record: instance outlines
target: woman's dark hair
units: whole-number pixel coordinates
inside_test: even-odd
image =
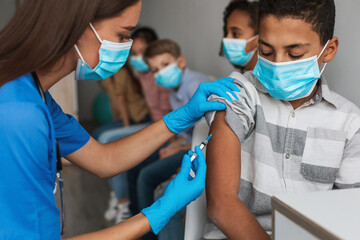
[[[144,40],[147,44],[149,44],[154,41],[158,40],[158,37],[154,29],[153,29],[149,27],[139,27],[141,28],[137,28],[131,35],[131,38],[134,39],[140,38]]]
[[[0,33],[0,87],[7,82],[30,72],[52,65],[71,49],[82,35],[91,22],[93,22],[118,15],[127,8],[137,3],[140,0],[34,0],[24,0],[14,17]]]
[[[259,18],[261,19],[267,16],[272,15],[279,19],[287,17],[304,21],[311,24],[314,31],[319,35],[320,39],[322,45],[325,45],[327,41],[333,37],[334,33],[336,11],[335,6],[334,0],[270,0],[272,1],[264,0],[260,0],[260,9]]]

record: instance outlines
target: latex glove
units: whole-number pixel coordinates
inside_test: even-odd
[[[233,82],[233,78],[227,77],[210,83],[201,83],[196,91],[188,103],[182,107],[169,113],[162,118],[169,129],[169,130],[175,133],[178,133],[186,129],[197,122],[208,111],[216,111],[225,110],[226,106],[224,103],[214,102],[208,102],[207,99],[211,94],[215,94],[228,100],[233,103],[233,99],[226,93],[230,93],[234,99],[239,100],[237,96],[232,91],[239,92],[240,90]]]
[[[153,232],[156,234],[166,225],[173,215],[174,215],[181,209],[200,196],[205,186],[206,168],[206,164],[204,156],[202,152],[198,146],[196,146],[195,151],[198,157],[193,161],[193,165],[188,154],[184,155],[180,171],[176,177],[170,183],[165,191],[165,194],[149,207],[142,210],[142,212],[148,219]],[[195,171],[196,175],[193,179],[189,174],[191,167]]]

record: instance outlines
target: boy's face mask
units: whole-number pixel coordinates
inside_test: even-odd
[[[130,57],[130,63],[136,70],[141,72],[145,72],[149,71],[149,67],[148,66],[143,59],[143,57],[141,56],[134,56]]]
[[[252,58],[256,50],[254,50],[248,53],[246,53],[245,49],[247,43],[255,39],[258,35],[257,35],[247,40],[243,39],[224,38],[223,41],[223,51],[226,57],[231,63],[235,65],[245,67],[243,66],[247,65]]]
[[[160,86],[171,89],[178,87],[180,85],[182,78],[182,70],[178,67],[176,62],[169,65],[162,69],[157,73],[154,76],[157,84]]]
[[[329,42],[328,41],[319,55],[308,58],[295,61],[276,63],[268,60],[258,55],[258,61],[253,71],[253,75],[258,78],[269,94],[273,97],[281,100],[290,101],[304,98],[310,95],[315,87],[315,85],[320,77],[326,66],[326,62],[321,72],[317,61],[324,51]]]
[[[96,36],[101,43],[99,51],[99,62],[97,66],[93,69],[85,62],[79,50],[75,44],[74,46],[77,52],[81,59],[78,60],[75,76],[75,80],[102,80],[109,77],[113,75],[121,69],[124,65],[129,55],[132,44],[132,40],[123,43],[111,42],[106,40],[102,40],[90,22],[90,26],[94,32]]]

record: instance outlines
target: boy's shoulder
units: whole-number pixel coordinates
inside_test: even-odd
[[[203,82],[209,82],[211,81],[210,77],[202,73],[194,71],[188,68],[186,68],[185,71],[185,75],[187,78],[192,80],[193,82],[194,80],[200,83]]]
[[[331,98],[338,111],[350,114],[353,114],[358,115],[359,119],[360,117],[360,108],[352,102],[346,98],[339,94],[329,89],[327,89]]]

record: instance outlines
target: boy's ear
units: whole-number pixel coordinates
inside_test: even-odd
[[[327,48],[324,52],[324,57],[322,62],[327,63],[331,61],[336,55],[338,48],[339,43],[339,39],[337,37],[333,37],[329,42]]]
[[[184,56],[182,55],[180,55],[177,60],[177,64],[180,69],[183,70],[185,69],[186,65],[186,60]]]

